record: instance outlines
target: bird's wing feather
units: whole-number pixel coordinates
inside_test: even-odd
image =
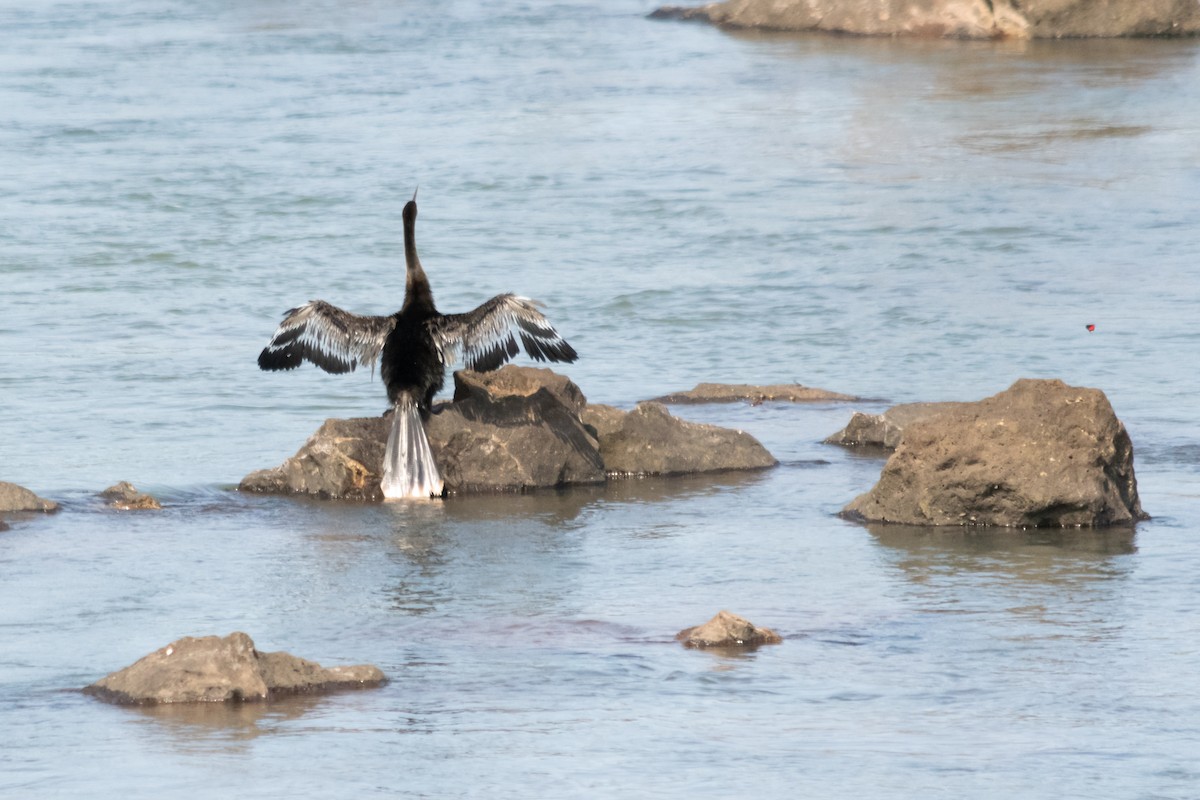
[[[331,374],[351,372],[360,364],[374,365],[388,336],[396,322],[391,316],[363,316],[352,314],[323,301],[315,300],[286,312],[270,343],[259,355],[258,364],[262,370],[293,370],[306,360]]]
[[[492,298],[470,312],[440,316],[430,321],[430,332],[446,363],[460,362],[469,369],[480,371],[494,370],[519,353],[518,340],[530,357],[538,361],[573,362],[578,356],[575,350],[563,339],[537,307],[536,301],[510,294],[502,294]]]

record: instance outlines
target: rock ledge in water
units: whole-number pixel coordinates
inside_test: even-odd
[[[673,404],[688,404],[746,402],[757,404],[765,402],[800,402],[853,401],[859,398],[822,389],[804,386],[799,384],[755,385],[708,383],[701,383],[691,390],[672,393],[654,399],[650,402]]]
[[[667,476],[738,470],[758,470],[775,466],[778,462],[754,437],[743,431],[681,420],[670,415],[662,404],[646,401],[630,412],[603,405],[587,406],[583,419],[596,433],[604,466],[610,478],[641,476]]]
[[[259,653],[248,635],[237,631],[228,636],[184,637],[87,687],[83,691],[106,701],[121,704],[151,704],[240,701],[262,701],[285,695],[379,686],[386,680],[380,669],[369,665],[327,668],[283,652]]]
[[[42,498],[25,488],[16,484],[5,482],[0,482],[0,513],[13,512],[53,512],[58,510],[58,504],[53,501]]]
[[[1148,518],[1141,509],[1133,466],[1133,445],[1101,390],[1066,386],[1062,381],[1022,379],[1004,392],[974,403],[964,403],[907,425],[876,486],[843,508],[843,516],[857,520],[915,525],[983,525],[1017,527],[1065,527],[1126,525]]]
[[[1192,0],[1003,0],[780,0],[729,0],[696,7],[665,6],[651,13],[651,17],[705,21],[725,28],[788,31],[813,31],[880,36],[913,36],[973,39],[1115,37],[1167,37],[1190,36],[1200,33],[1200,5]]]
[[[492,373],[455,372],[455,401],[439,405],[426,424],[426,430],[448,494],[504,492],[604,483],[607,479],[635,475],[669,475],[771,467],[777,461],[748,433],[674,419],[659,405],[645,404],[632,413],[606,406],[590,406],[574,382],[549,370],[511,365]],[[382,500],[380,477],[390,417],[326,421],[298,452],[278,467],[249,474],[240,484],[241,491],[278,494],[303,494],[327,499]]]
[[[781,643],[783,638],[770,629],[760,628],[738,615],[722,610],[705,624],[681,630],[675,638],[689,648],[716,648],[755,647],[765,644]]]

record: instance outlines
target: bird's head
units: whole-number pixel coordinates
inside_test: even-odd
[[[403,218],[405,222],[410,223],[414,221],[417,215],[417,207],[416,200],[417,192],[415,189],[413,197],[410,201],[407,202],[403,210]]]

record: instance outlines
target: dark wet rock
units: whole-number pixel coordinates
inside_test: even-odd
[[[655,398],[651,402],[674,404],[686,404],[744,402],[755,404],[766,402],[798,402],[853,401],[859,398],[822,389],[803,386],[799,384],[759,385],[708,383],[701,383],[691,390],[673,393]]]
[[[665,6],[652,13],[651,17],[700,20],[728,28],[751,28],[788,31],[816,31],[865,35],[942,37],[975,39],[1164,36],[1190,36],[1200,32],[1200,4],[1190,0],[988,0],[731,0],[694,7]]]
[[[1066,386],[1062,381],[1024,379],[998,395],[939,413],[908,425],[897,448],[885,465],[877,485],[842,509],[845,517],[867,521],[920,525],[988,525],[1018,527],[1061,527],[1127,525],[1146,517],[1138,499],[1131,440],[1101,390]]]
[[[591,406],[574,382],[549,370],[508,366],[494,373],[456,372],[454,402],[438,405],[425,427],[448,494],[504,492],[601,483],[615,475],[669,475],[771,467],[777,462],[754,438],[744,432],[677,420],[656,404],[648,404],[631,413],[607,406]],[[380,475],[391,418],[385,417],[326,421],[298,452],[278,467],[251,473],[238,486],[243,491],[278,494],[302,494],[326,499],[381,500]]]
[[[686,421],[673,417],[660,403],[647,402],[639,405],[633,412],[622,412],[614,408],[589,406],[583,418],[597,433],[604,466],[610,477],[653,475],[676,475],[733,470],[765,469],[776,465],[777,461],[753,436],[742,431]]]
[[[281,652],[259,654],[248,634],[236,632],[226,636],[184,637],[144,657],[133,664],[86,687],[83,691],[109,702],[124,704],[152,704],[241,701],[262,701],[286,695],[378,686],[386,680],[379,668],[368,665],[330,668]]]
[[[53,501],[42,498],[25,488],[16,484],[5,482],[0,482],[0,513],[13,512],[52,512],[58,510],[58,504]]]
[[[502,369],[490,372],[459,371],[454,373],[455,389],[452,402],[459,402],[475,396],[482,395],[493,400],[509,396],[527,397],[544,388],[576,416],[580,415],[587,404],[586,397],[576,384],[568,378],[549,369],[509,365]]]
[[[682,630],[676,636],[676,640],[691,648],[740,648],[755,647],[765,644],[773,644],[782,642],[782,638],[772,630],[758,627],[744,618],[730,612],[723,610],[706,623]]]
[[[896,405],[881,414],[874,415],[855,412],[845,428],[827,438],[824,442],[851,447],[874,448],[893,450],[899,443],[905,428],[909,425],[947,411],[961,407],[963,403],[951,402],[911,403]]]
[[[323,667],[318,663],[283,652],[259,652],[259,664],[263,679],[269,689],[269,698],[287,695],[309,694],[346,689],[372,688],[383,684],[386,680],[381,670],[373,665],[362,665]]]
[[[544,386],[522,393],[504,394],[476,384],[460,395],[464,398],[443,406],[428,421],[426,428],[435,458],[449,493],[511,492],[542,488],[601,483],[605,480],[604,465],[595,440],[585,428],[576,410],[563,404],[560,393]],[[456,386],[462,387],[456,372]]]
[[[158,500],[152,496],[138,491],[133,485],[128,482],[123,481],[100,492],[100,497],[105,500],[110,507],[120,510],[158,510],[162,508]]]
[[[238,486],[241,491],[274,494],[298,494],[330,499],[381,501],[380,476],[391,418],[384,416],[368,418],[329,419],[310,437],[295,455],[287,459],[278,467],[256,471],[246,476]]]
[[[588,404],[581,414],[581,418],[589,432],[598,442],[606,440],[620,432],[626,418],[630,412],[609,405],[599,404]]]
[[[602,483],[606,477],[596,441],[579,420],[578,411],[586,401],[581,391],[569,379],[547,370],[511,366],[487,375],[462,371],[454,373],[456,401],[438,405],[425,427],[448,494],[519,491],[579,484]],[[278,467],[249,474],[238,487],[244,491],[281,494],[304,494],[324,498],[381,501],[380,481],[390,417],[327,420],[296,454]]]

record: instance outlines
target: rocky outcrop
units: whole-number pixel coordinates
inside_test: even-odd
[[[1164,36],[1190,36],[1200,33],[1200,5],[1192,0],[729,0],[693,8],[668,6],[651,13],[653,17],[703,20],[728,28],[755,28],[786,31],[815,31],[884,36],[919,36],[975,39]]]
[[[494,373],[455,372],[455,401],[440,405],[426,423],[426,433],[449,494],[526,491],[532,489],[602,483],[611,476],[663,475],[772,467],[776,460],[749,434],[675,419],[660,406],[650,403],[631,413],[610,407],[588,406],[581,390],[570,380],[547,369],[508,366]],[[327,421],[296,454],[278,467],[249,474],[238,487],[243,491],[376,501],[381,500],[380,475],[390,419],[386,417]]]
[[[675,638],[689,648],[751,648],[766,644],[782,643],[782,637],[770,629],[760,628],[738,615],[722,610],[706,623],[679,631]]]
[[[259,653],[248,635],[236,631],[228,636],[184,637],[85,688],[84,692],[110,702],[124,704],[153,704],[238,701],[263,701],[286,695],[378,686],[386,680],[379,668],[370,665],[324,668],[316,663],[282,652]]]
[[[152,496],[138,491],[132,484],[123,481],[100,492],[100,497],[107,502],[108,506],[120,510],[158,510],[162,508],[158,500]]]
[[[58,504],[53,501],[41,498],[29,490],[16,484],[4,482],[0,482],[0,513],[17,512],[52,512],[58,510]]]
[[[326,499],[381,501],[380,475],[390,423],[390,417],[329,419],[310,437],[295,455],[287,459],[278,467],[256,471],[246,476],[238,486],[240,491],[270,494],[301,494]]]
[[[431,416],[425,426],[435,458],[449,493],[509,492],[570,485],[602,483],[605,479],[604,465],[596,442],[583,425],[576,409],[584,402],[582,394],[569,380],[555,389],[517,380],[504,383],[477,381],[474,375],[460,377],[456,372],[456,400]],[[577,396],[568,407],[562,398],[564,393]],[[521,384],[522,391],[512,391],[512,382]],[[549,370],[535,370],[553,375]]]
[[[905,429],[908,425],[963,406],[963,403],[953,402],[899,404],[878,415],[854,412],[846,427],[824,440],[826,443],[858,448],[875,448],[892,451],[898,445]]]
[[[736,470],[764,469],[776,465],[777,461],[754,437],[742,431],[680,420],[670,415],[660,403],[641,403],[632,413],[606,406],[588,406],[582,419],[596,432],[605,470],[610,477],[690,474]]]
[[[1101,390],[1070,387],[1058,380],[1020,380],[1006,391],[976,403],[965,403],[909,424],[893,454],[889,458],[875,487],[846,506],[841,513],[851,519],[917,525],[990,525],[1020,527],[1064,527],[1122,525],[1146,518],[1138,498],[1131,440]]]
[[[448,494],[521,491],[566,485],[604,482],[605,475],[597,444],[579,419],[577,410],[586,402],[576,385],[549,370],[510,367],[489,375],[455,372],[455,401],[440,405],[425,423],[426,432]],[[330,419],[294,455],[278,467],[251,473],[238,486],[243,491],[278,494],[304,494],[326,499],[382,501],[380,482],[390,415],[376,418]]]
[[[737,384],[701,383],[691,390],[673,393],[656,398],[652,402],[675,404],[687,404],[743,402],[758,404],[765,402],[798,402],[853,401],[859,398],[826,390],[794,384],[770,385],[761,386]]]
[[[474,397],[497,399],[511,396],[528,397],[543,389],[547,391],[575,415],[580,415],[587,404],[586,397],[577,385],[568,378],[547,368],[537,368],[508,365],[502,369],[484,373],[469,371],[454,372],[455,389],[452,402],[459,402]]]

